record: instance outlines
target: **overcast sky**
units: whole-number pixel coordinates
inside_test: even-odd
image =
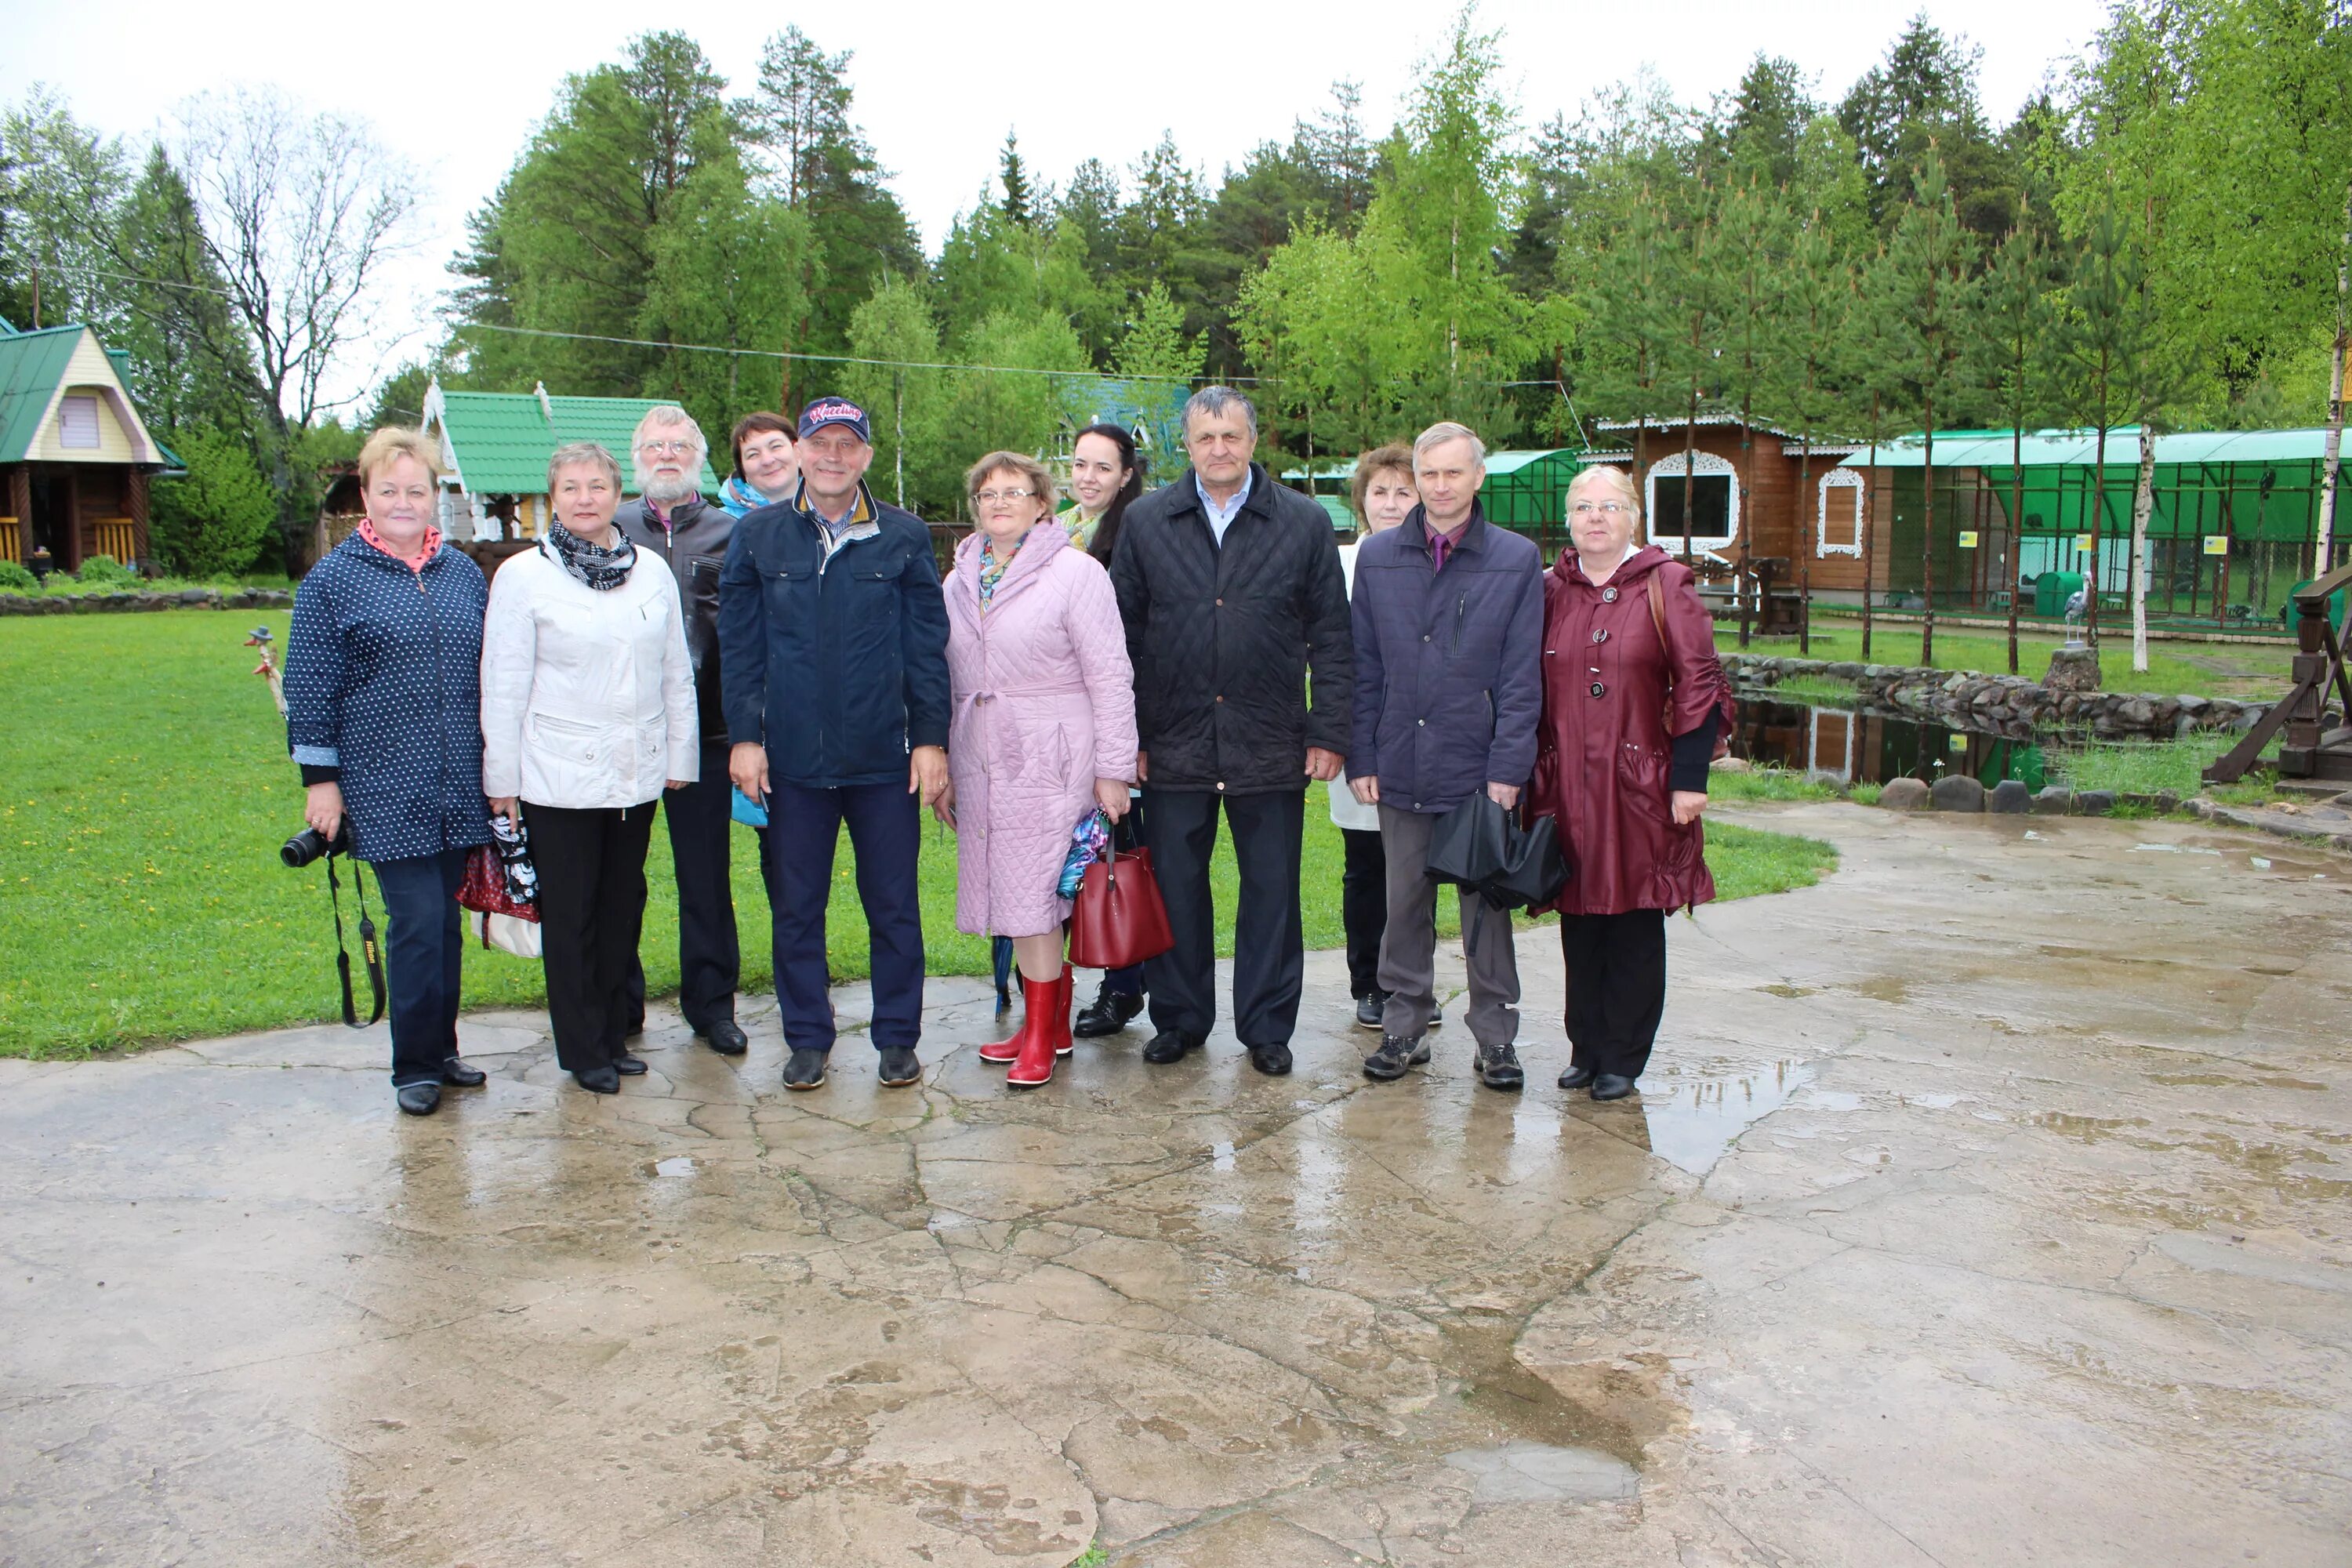
[[[694,35],[735,92],[749,88],[763,37],[794,20],[826,51],[851,50],[856,114],[931,249],[992,178],[1006,130],[1016,130],[1034,179],[1060,183],[1077,162],[1097,155],[1123,170],[1170,129],[1186,158],[1211,176],[1325,106],[1334,79],[1358,80],[1369,129],[1385,131],[1419,61],[1441,41],[1452,13],[1427,1],[1360,0],[1343,5],[1271,0],[1251,5],[972,4],[919,0],[830,8],[697,5],[686,10],[581,0],[561,5],[428,4],[403,8],[246,0],[232,7],[121,0],[100,10],[58,5],[17,10],[0,64],[0,97],[13,104],[37,81],[58,90],[83,121],[136,139],[152,132],[173,103],[205,89],[262,82],[371,120],[384,142],[418,167],[427,202],[420,247],[392,282],[412,321],[432,308],[467,213],[489,194],[551,101],[562,76],[616,58],[633,33],[675,26]],[[1759,49],[1793,58],[1831,100],[1875,61],[1914,10],[1982,47],[1982,95],[1999,123],[2089,42],[2107,10],[2104,0],[1700,0],[1640,5],[1566,0],[1486,0],[1481,19],[1503,31],[1510,86],[1530,127],[1647,62],[1689,103],[1732,87]]]

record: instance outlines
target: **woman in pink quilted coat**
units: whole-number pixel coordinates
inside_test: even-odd
[[[1122,624],[1108,575],[1054,520],[1056,489],[1044,467],[1024,455],[999,451],[981,458],[966,475],[976,531],[961,543],[945,590],[950,625],[951,817],[960,838],[957,925],[967,933],[994,932],[1013,939],[1026,1003],[1022,1027],[1009,1039],[982,1047],[982,1059],[1009,1063],[1008,1084],[1030,1088],[1050,1080],[1057,1056],[1070,1050],[1071,975],[1064,956],[1064,926],[1072,907],[1056,890],[1076,825],[1097,805],[1116,822],[1128,809],[1138,750],[1131,672]]]

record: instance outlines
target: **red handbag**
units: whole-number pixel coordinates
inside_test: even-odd
[[[1108,970],[1127,967],[1168,952],[1175,944],[1148,848],[1137,848],[1097,858],[1085,868],[1069,921],[1069,963],[1079,967]]]
[[[457,900],[463,908],[487,915],[502,914],[535,923],[541,919],[535,903],[515,900],[509,891],[507,877],[496,846],[484,844],[470,849]]]

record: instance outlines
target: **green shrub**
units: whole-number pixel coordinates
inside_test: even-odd
[[[159,482],[153,489],[151,531],[157,557],[171,573],[194,580],[243,572],[253,564],[273,531],[277,514],[276,499],[245,444],[233,436],[204,427],[184,427],[173,437],[187,469],[185,479]]]
[[[0,591],[29,594],[38,591],[38,581],[27,567],[14,561],[0,561]]]
[[[86,586],[100,587],[119,587],[127,585],[134,582],[134,574],[111,555],[100,552],[86,558],[76,576],[78,581]]]

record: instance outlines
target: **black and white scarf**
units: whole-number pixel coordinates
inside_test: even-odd
[[[551,523],[547,537],[564,570],[593,591],[611,591],[625,583],[635,563],[635,548],[626,536],[615,529],[615,545],[609,549],[593,546],[575,536],[559,521]]]

